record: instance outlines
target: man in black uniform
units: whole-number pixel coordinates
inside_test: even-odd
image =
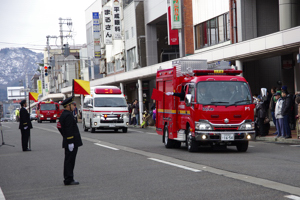
[[[82,146],[82,142],[79,130],[76,122],[72,113],[73,109],[74,111],[74,106],[73,97],[70,97],[66,99],[60,104],[64,106],[64,110],[61,115],[59,119],[58,125],[57,125],[59,130],[63,137],[63,148],[65,149],[64,170],[64,184],[67,185],[77,185],[80,183],[76,181],[75,181],[73,177],[74,177],[73,171],[75,166],[75,162],[78,149],[79,146]]]
[[[20,117],[19,128],[21,131],[22,151],[31,151],[30,147],[29,149],[28,147],[28,143],[30,135],[30,130],[32,127],[32,126],[29,113],[28,112],[25,107],[27,106],[26,100],[22,100],[20,103],[21,107],[20,112]]]

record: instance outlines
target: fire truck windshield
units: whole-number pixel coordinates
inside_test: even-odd
[[[94,101],[94,107],[127,107],[127,106],[126,102],[124,98],[116,97],[98,97],[100,98],[95,98]]]
[[[223,105],[227,106],[234,105],[240,105],[251,104],[252,102],[251,94],[249,88],[248,84],[244,82],[230,81],[213,81],[209,82],[200,82],[197,84],[196,95],[196,100],[198,104],[209,105]]]
[[[41,104],[41,108],[42,112],[44,110],[56,110],[56,108],[55,104]]]

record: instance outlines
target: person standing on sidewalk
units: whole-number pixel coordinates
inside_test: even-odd
[[[266,136],[265,128],[264,123],[264,121],[266,117],[266,111],[264,102],[262,101],[262,97],[259,95],[257,98],[258,101],[256,106],[256,110],[258,121],[259,131],[259,135],[263,137]]]
[[[278,92],[273,95],[275,96],[277,103],[276,101],[275,111],[276,125],[277,133],[278,133],[276,137],[276,138],[280,137],[284,137],[285,136],[284,133],[284,126],[282,112],[283,99],[280,96],[280,92],[279,94]]]
[[[276,128],[276,124],[275,111],[276,101],[277,101],[275,96],[276,92],[276,88],[274,86],[272,89],[271,87],[271,92],[272,96],[270,100],[269,108],[271,112],[272,119],[275,126]],[[278,134],[277,130],[274,134],[273,132],[273,135],[278,135]]]
[[[63,145],[62,145],[65,150],[64,168],[63,172],[64,176],[64,184],[67,185],[77,185],[80,183],[74,180],[74,175],[73,171],[74,171],[76,157],[78,149],[78,147],[83,145],[78,127],[73,115],[72,111],[74,110],[75,106],[74,107],[75,102],[73,102],[73,97],[70,97],[66,99],[60,104],[64,106],[64,110],[61,115],[58,122],[57,127],[63,137]]]
[[[282,89],[282,97],[284,101],[282,107],[282,113],[284,120],[284,125],[285,137],[287,138],[291,138],[291,131],[289,123],[290,122],[289,118],[291,110],[291,106],[292,102],[291,95],[289,94],[288,93],[285,86],[283,86]]]
[[[30,150],[32,149],[28,148],[28,144],[30,136],[30,129],[32,129],[32,124],[30,118],[30,116],[28,112],[25,107],[27,107],[27,103],[26,100],[22,100],[20,103],[21,107],[20,112],[20,117],[19,128],[21,131],[22,151],[32,151]]]
[[[138,101],[139,100],[135,99],[132,106],[133,113],[135,116],[136,122],[137,123],[133,125],[135,126],[136,125],[139,125],[139,106]]]

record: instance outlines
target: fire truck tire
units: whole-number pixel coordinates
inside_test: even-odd
[[[118,132],[118,129],[114,129],[114,132]]]
[[[128,128],[126,127],[124,128],[122,128],[123,133],[127,133]]]
[[[246,141],[245,142],[241,142],[236,145],[238,151],[241,152],[246,152],[248,148],[248,143],[250,142]]]
[[[188,151],[191,152],[196,152],[198,150],[198,146],[196,141],[194,139],[193,141],[192,135],[189,129],[189,127],[187,127],[186,133],[187,135],[186,140],[187,140],[186,142]]]
[[[83,119],[83,129],[86,133],[88,130],[88,129],[85,125],[85,121]]]
[[[174,140],[170,139],[169,138],[169,133],[168,128],[169,127],[165,126],[164,131],[163,137],[164,137],[163,139],[165,147],[167,148],[171,148],[174,147]]]

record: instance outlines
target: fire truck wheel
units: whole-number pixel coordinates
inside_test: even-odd
[[[198,150],[198,146],[196,141],[194,139],[193,141],[192,135],[189,129],[189,127],[187,127],[186,133],[187,135],[186,140],[187,140],[186,142],[188,151],[191,152],[196,152]]]
[[[86,133],[88,130],[88,129],[85,125],[85,121],[83,119],[83,129]]]
[[[118,129],[114,129],[114,132],[118,132]]]
[[[250,142],[246,141],[245,142],[241,142],[236,145],[238,151],[241,152],[246,152],[248,148],[248,143]]]
[[[172,148],[174,145],[174,141],[171,139],[169,139],[169,135],[168,128],[169,127],[165,126],[164,131],[164,136],[163,134],[164,140],[164,144],[166,148]]]
[[[123,133],[127,133],[128,128],[126,127],[124,128],[122,128]]]

